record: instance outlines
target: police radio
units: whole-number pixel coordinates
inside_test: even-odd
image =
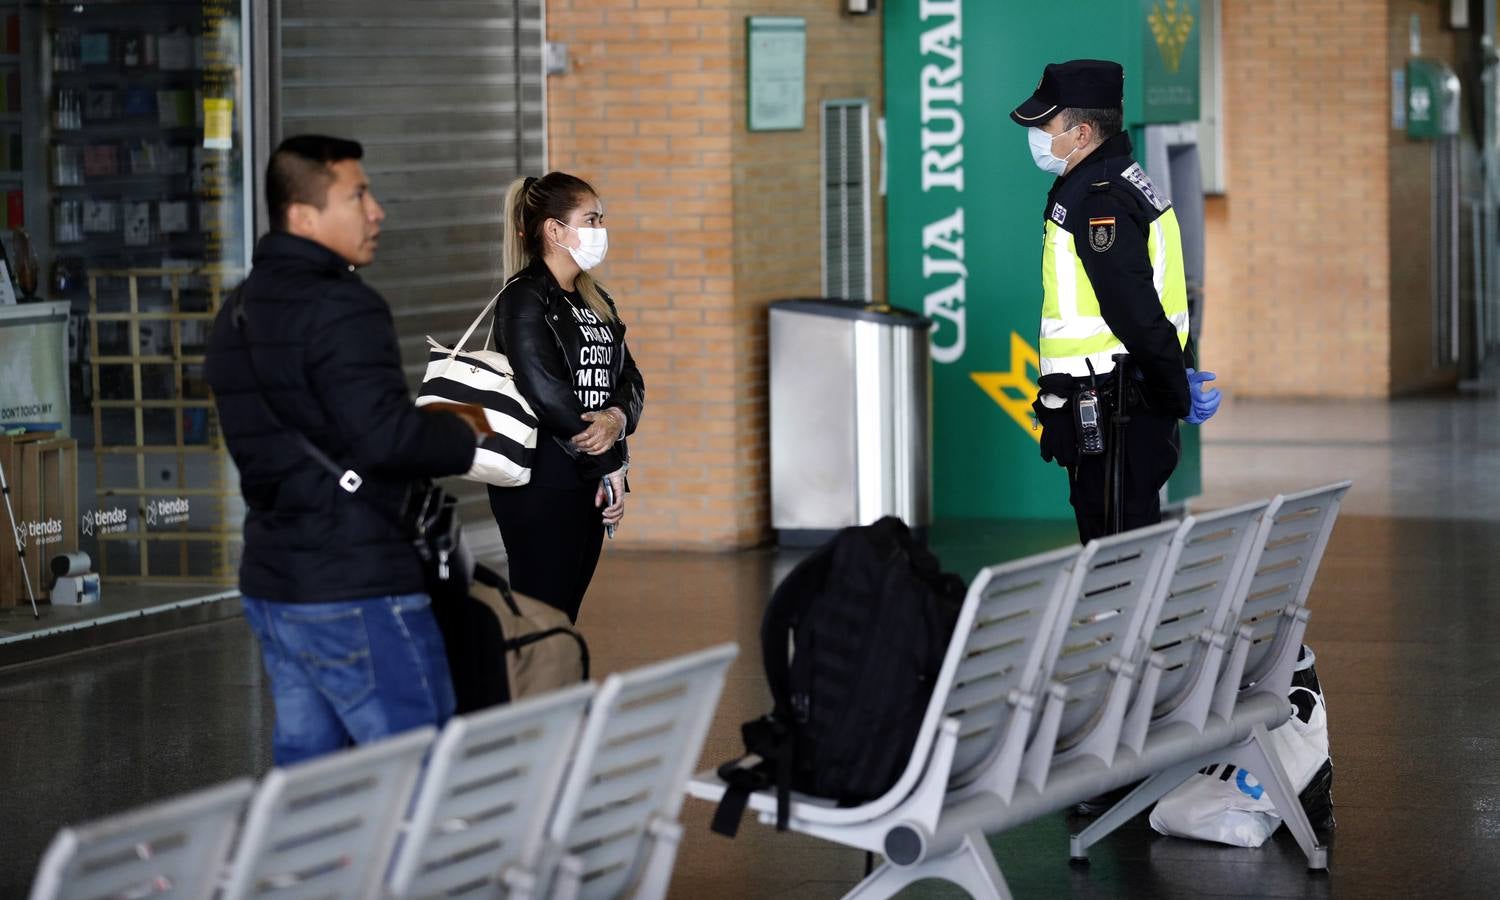
[[[1105,446],[1103,434],[1100,424],[1098,392],[1091,387],[1080,390],[1075,397],[1075,418],[1080,445],[1080,452],[1084,455],[1094,456],[1105,453]]]

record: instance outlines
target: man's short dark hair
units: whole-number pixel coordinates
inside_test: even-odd
[[[327,198],[327,190],[334,178],[330,166],[341,161],[362,159],[363,147],[355,141],[320,135],[298,135],[284,139],[271,156],[266,173],[266,198],[272,230],[286,231],[288,207],[293,203],[308,203],[322,210]]]
[[[1085,124],[1090,125],[1100,141],[1106,140],[1120,133],[1123,128],[1123,119],[1122,110],[1107,108],[1068,108],[1062,112],[1069,127]]]

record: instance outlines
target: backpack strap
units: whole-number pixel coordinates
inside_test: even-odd
[[[775,705],[779,708],[785,703],[789,693],[788,689],[790,661],[788,657],[788,634],[794,620],[800,612],[800,597],[783,583],[767,607],[761,629],[763,661],[768,686]]]
[[[735,837],[751,794],[775,784],[777,792],[777,831],[787,831],[789,825],[791,784],[794,761],[794,741],[788,728],[771,715],[742,724],[742,737],[750,754],[720,766],[716,773],[728,786],[713,816],[710,830],[727,837]]]
[[[767,780],[759,765],[746,766],[742,764],[751,757],[742,757],[718,767],[718,776],[728,785],[711,819],[711,831],[730,838],[736,837],[750,795],[766,786]]]
[[[814,596],[822,590],[827,578],[837,538],[820,547],[789,574],[775,590],[765,612],[761,628],[763,663],[776,712],[791,716],[790,691],[790,661],[788,657],[788,634]]]

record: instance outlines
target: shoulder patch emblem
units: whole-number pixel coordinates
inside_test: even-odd
[[[1149,203],[1159,212],[1166,210],[1170,204],[1166,199],[1161,196],[1150,179],[1137,162],[1120,174],[1138,189]]]
[[[1058,203],[1054,203],[1049,217],[1060,226],[1064,225],[1067,214],[1067,210]]]
[[[1116,217],[1089,218],[1089,245],[1096,252],[1107,252],[1113,245],[1116,238]]]

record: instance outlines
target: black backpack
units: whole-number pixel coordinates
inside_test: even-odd
[[[764,616],[761,637],[765,668],[774,703],[771,714],[741,726],[748,756],[720,767],[719,774],[729,787],[714,817],[713,831],[733,837],[750,793],[775,783],[778,794],[778,830],[787,828],[791,790],[852,805],[878,797],[895,784],[908,762],[964,599],[965,585],[957,575],[941,572],[937,558],[917,542],[901,519],[886,517],[869,526],[847,528],[793,569],[774,594]]]

